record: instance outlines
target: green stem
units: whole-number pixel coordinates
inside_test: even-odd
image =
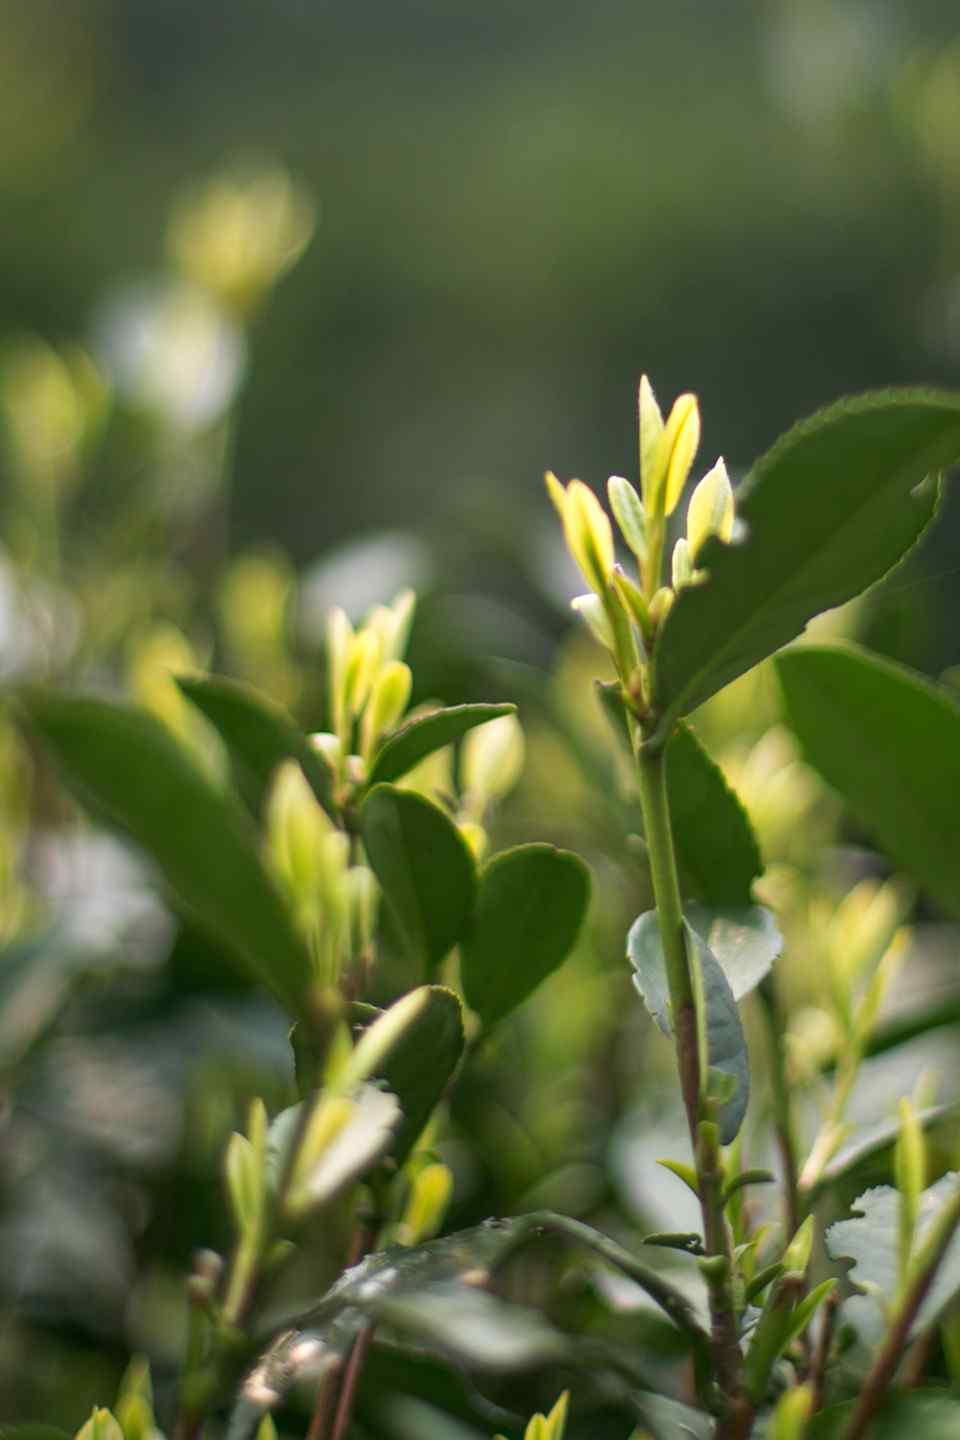
[[[669,991],[680,1083],[697,1170],[707,1264],[713,1267],[708,1270],[715,1374],[729,1409],[718,1425],[716,1440],[730,1440],[748,1431],[750,1423],[744,1403],[742,1357],[739,1349],[732,1281],[732,1258],[722,1199],[722,1175],[716,1127],[708,1122],[701,1125],[701,1059],[695,991],[686,942],[668,799],[664,747],[641,744],[638,734],[634,736],[646,841]]]
[[[695,996],[683,928],[683,918],[667,795],[665,753],[663,748],[652,750],[638,743],[636,753],[646,840],[661,940],[665,961],[681,1088],[694,1152],[697,1147],[701,1083]]]
[[[793,1112],[786,1067],[785,1038],[785,1021],[776,985],[772,975],[767,975],[757,989],[767,1030],[775,1131],[783,1169],[783,1207],[785,1236],[790,1237],[796,1234],[802,1220],[799,1184],[799,1172]]]

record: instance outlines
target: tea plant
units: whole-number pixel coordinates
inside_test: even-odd
[[[414,680],[404,659],[413,595],[376,607],[356,630],[341,610],[328,617],[325,673],[327,730],[307,735],[288,712],[244,682],[183,672],[152,712],[92,696],[23,688],[15,699],[23,723],[95,815],[128,836],[155,865],[176,910],[272,996],[289,1020],[298,1097],[273,1115],[259,1098],[225,1150],[224,1181],[234,1237],[228,1253],[198,1252],[186,1284],[189,1326],[171,1431],[176,1440],[212,1433],[269,1440],[292,1392],[309,1396],[309,1440],[344,1440],[375,1344],[440,1356],[464,1372],[563,1371],[575,1430],[578,1392],[614,1402],[644,1436],[862,1437],[909,1425],[920,1440],[954,1432],[960,1403],[940,1384],[935,1333],[955,1379],[956,1327],[950,1308],[960,1289],[960,1188],[925,1139],[946,1109],[905,1097],[891,1126],[851,1141],[850,1100],[867,1058],[938,1025],[936,1012],[889,1024],[880,1007],[903,952],[912,894],[900,880],[859,885],[835,911],[818,893],[804,897],[830,1003],[831,1039],[806,1063],[789,1045],[776,961],[796,925],[797,897],[766,878],[750,818],[686,716],[774,653],[787,717],[805,753],[880,846],[948,915],[960,914],[960,709],[944,690],[855,648],[792,643],[812,618],[855,597],[901,561],[936,515],[940,472],[960,457],[960,398],[921,391],[885,392],[837,404],[794,428],[758,462],[736,495],[721,460],[691,490],[682,534],[671,537],[700,443],[697,399],[683,395],[664,420],[646,379],[639,392],[640,488],[614,476],[607,494],[631,568],[619,565],[609,515],[585,484],[546,478],[570,551],[589,589],[573,603],[615,668],[599,697],[635,773],[654,906],[632,924],[624,946],[636,987],[658,1028],[672,1039],[690,1151],[663,1162],[700,1206],[696,1232],[650,1234],[633,1248],[572,1217],[536,1210],[444,1235],[453,1175],[435,1150],[446,1101],[491,1034],[572,951],[589,905],[588,871],[575,854],[533,841],[488,855],[490,817],[517,777],[523,740],[511,703],[408,708]],[[648,1358],[591,1332],[577,1337],[497,1291],[497,1273],[547,1236],[618,1271],[653,1300],[670,1328],[673,1358],[652,1381]],[[148,1372],[135,1363],[111,1412],[98,1410],[80,1433],[84,1440],[139,1440],[158,1433]],[[330,1283],[291,1309],[286,1297],[316,1233],[346,1236]],[[866,1191],[846,1219],[822,1230],[845,1180],[892,1150],[892,1185]],[[769,1051],[768,1081],[754,1086],[740,1001],[755,993]],[[752,1101],[776,1135],[780,1174],[748,1162],[751,1147],[767,1159],[763,1125],[744,1135]],[[566,1397],[528,1425],[527,1440],[561,1440],[568,1421]],[[421,981],[381,1008],[370,997],[397,962]],[[816,1087],[822,1114],[806,1144],[798,1099]],[[840,1305],[839,1266],[846,1258],[856,1294]],[[780,1189],[780,1224],[761,1198],[770,1185]]]

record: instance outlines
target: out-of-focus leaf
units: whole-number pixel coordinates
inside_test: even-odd
[[[463,1015],[459,998],[451,990],[438,986],[428,986],[426,1003],[390,1050],[376,1074],[399,1099],[403,1116],[390,1144],[390,1152],[401,1165],[413,1147],[445,1092],[461,1058],[464,1046]]]
[[[702,980],[709,1067],[731,1077],[736,1086],[733,1096],[720,1110],[721,1143],[728,1144],[736,1137],[748,1105],[750,1082],[748,1053],[735,997],[723,969],[706,944],[688,922],[684,923],[691,962],[698,964]],[[657,911],[649,911],[638,917],[627,936],[627,954],[634,971],[634,982],[652,1017],[665,1034],[673,1034],[665,959],[662,946]]]
[[[521,1003],[563,962],[575,943],[589,904],[590,874],[578,856],[545,844],[528,844],[500,853],[482,869],[473,924],[462,942],[461,976],[466,1000],[489,1028]]]
[[[476,703],[444,708],[411,720],[387,738],[377,752],[373,761],[367,783],[370,788],[378,783],[395,781],[411,770],[428,755],[459,739],[474,727],[516,711],[516,707],[511,703],[484,704]]]
[[[960,459],[960,396],[921,390],[888,391],[849,398],[822,410],[789,430],[756,464],[737,494],[737,512],[746,538],[729,546],[712,537],[698,554],[698,566],[709,572],[707,582],[682,589],[659,633],[654,658],[654,693],[666,735],[675,720],[795,637],[813,617],[856,596],[890,570],[915,543],[936,511],[936,485],[911,494],[925,477],[941,471]]]
[[[903,667],[849,647],[799,647],[777,658],[777,667],[791,725],[799,738],[807,759],[842,796],[856,817],[892,859],[916,877],[948,912],[960,915],[960,705],[944,691]]]
[[[676,850],[686,890],[711,906],[750,906],[752,882],[762,873],[763,867],[757,842],[745,809],[720,770],[689,726],[680,724],[669,741],[666,753],[668,798]]]
[[[900,1132],[900,1122],[898,1117],[891,1120],[878,1123],[841,1148],[823,1169],[814,1188],[818,1190],[851,1175],[862,1165],[880,1156],[884,1150],[892,1148]],[[943,1122],[960,1119],[960,1101],[917,1111],[917,1121],[925,1131]]]
[[[368,1171],[386,1152],[401,1119],[400,1105],[395,1095],[371,1085],[363,1085],[352,1100],[352,1112],[348,1120],[329,1142],[305,1175],[295,1175],[295,1182],[287,1198],[289,1212],[300,1215],[329,1202]],[[300,1131],[301,1103],[279,1114],[270,1126],[267,1145],[267,1171],[275,1183],[282,1178],[289,1160],[289,1149]]]
[[[679,723],[668,743],[666,754],[667,786],[673,836],[684,892],[696,896],[706,904],[718,906],[743,906],[751,904],[751,886],[764,870],[757,842],[745,809],[720,770],[689,726]],[[597,684],[598,697],[617,736],[630,754],[630,739],[619,684]]]
[[[631,1398],[642,1421],[643,1430],[636,1432],[637,1436],[652,1436],[654,1440],[710,1440],[714,1433],[714,1423],[711,1417],[667,1397],[644,1391],[634,1391]]]
[[[361,832],[370,865],[382,888],[406,949],[429,973],[467,931],[472,915],[476,889],[476,871],[471,853],[455,825],[440,808],[418,794],[381,783],[371,790],[361,808]]]
[[[869,1432],[870,1440],[920,1440],[954,1440],[960,1433],[960,1399],[946,1391],[925,1390],[904,1394],[890,1394],[870,1423]],[[852,1401],[828,1408],[812,1419],[808,1432],[809,1440],[842,1440],[857,1403]]]
[[[891,1187],[883,1186],[868,1190],[853,1203],[853,1218],[835,1223],[826,1232],[826,1247],[834,1260],[849,1259],[854,1262],[848,1278],[856,1285],[887,1298],[898,1293],[898,1241],[899,1193]],[[910,1340],[934,1322],[960,1289],[960,1235],[954,1235],[910,1332]],[[915,1245],[920,1246],[935,1217],[960,1184],[960,1176],[948,1173],[922,1193],[918,1211]]]
[[[20,698],[28,722],[53,753],[68,780],[97,814],[123,831],[156,862],[178,903],[240,962],[253,977],[272,989],[288,1009],[297,1013],[305,1003],[312,979],[311,960],[260,860],[250,822],[232,797],[214,787],[161,723],[145,712],[96,699],[33,691]]]
[[[702,938],[724,971],[735,999],[739,1001],[754,989],[769,971],[783,950],[783,940],[772,912],[761,906],[727,907],[713,908],[691,902],[685,906],[684,913],[693,930]]]
[[[506,1372],[561,1359],[569,1353],[572,1342],[552,1327],[534,1310],[504,1302],[467,1285],[446,1281],[388,1295],[370,1311],[380,1325],[385,1325],[456,1360],[478,1368]]]
[[[221,677],[190,676],[177,678],[178,687],[220,734],[227,747],[239,789],[255,815],[262,817],[274,772],[283,761],[291,759],[298,763],[319,802],[333,818],[337,815],[333,800],[331,771],[293,719],[280,706],[241,682]]]

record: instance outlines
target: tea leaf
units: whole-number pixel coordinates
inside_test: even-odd
[[[590,874],[579,857],[545,844],[528,844],[503,852],[482,869],[474,921],[462,944],[461,972],[465,998],[489,1028],[521,1003],[563,962],[575,943],[589,904]]]
[[[177,902],[254,977],[272,990],[292,1013],[302,1011],[312,979],[311,960],[259,858],[251,823],[231,796],[216,789],[160,722],[145,712],[89,697],[64,696],[35,691],[20,697],[27,719],[52,752],[68,780],[98,815],[124,832],[156,862]]]
[[[514,704],[465,704],[438,710],[412,720],[389,736],[380,747],[373,761],[367,783],[370,788],[378,783],[395,781],[412,769],[428,755],[459,739],[474,727],[516,711]]]
[[[418,794],[381,783],[371,791],[362,805],[360,825],[369,863],[379,881],[408,953],[430,973],[469,928],[476,890],[476,871],[470,851],[455,825],[440,808]]]
[[[960,1400],[947,1391],[930,1389],[907,1394],[895,1393],[888,1396],[870,1422],[869,1434],[872,1440],[901,1440],[907,1435],[913,1440],[954,1440],[960,1430]],[[856,1400],[827,1408],[811,1421],[806,1440],[841,1440],[854,1412]]]
[[[720,770],[689,726],[680,724],[672,736],[666,751],[667,781],[671,820],[679,862],[689,891],[711,906],[750,906],[752,882],[762,873],[763,867],[757,842],[745,809]]]
[[[256,817],[262,817],[274,773],[283,760],[293,759],[299,764],[317,799],[331,817],[336,819],[336,808],[333,800],[331,771],[293,719],[280,707],[242,682],[215,676],[177,677],[176,683],[186,697],[218,731],[227,746],[238,787]]]
[[[954,916],[960,916],[960,821],[956,804],[960,789],[960,707],[946,692],[903,667],[849,647],[802,647],[778,657],[777,668],[790,720],[808,760],[843,797],[858,820],[897,863],[916,876],[940,905]]]
[[[746,538],[729,546],[712,537],[700,552],[697,564],[709,574],[707,582],[681,591],[660,631],[654,658],[654,691],[665,735],[675,720],[795,637],[813,617],[854,597],[888,572],[915,543],[936,511],[936,489],[932,484],[913,494],[920,482],[960,459],[960,396],[921,390],[890,390],[844,400],[818,412],[786,433],[756,464],[737,495],[737,509]]]
[[[412,1149],[445,1091],[459,1063],[464,1047],[462,1008],[458,997],[450,990],[440,986],[426,987],[427,1001],[396,1041],[375,1073],[399,1099],[403,1116],[389,1147],[398,1164],[402,1164]]]

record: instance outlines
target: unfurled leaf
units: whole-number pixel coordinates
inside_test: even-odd
[[[901,1197],[892,1187],[883,1186],[868,1190],[854,1202],[852,1218],[835,1223],[826,1232],[826,1247],[834,1260],[847,1259],[854,1261],[849,1277],[852,1283],[889,1302],[898,1292],[899,1211]],[[932,1324],[960,1290],[960,1235],[955,1235],[948,1248],[911,1330],[910,1340]],[[922,1193],[917,1211],[914,1251],[919,1248],[941,1208],[956,1192],[960,1176],[948,1173]]]
[[[176,679],[180,690],[219,733],[227,748],[238,787],[257,818],[263,815],[275,770],[286,760],[296,761],[310,785],[317,799],[331,817],[337,815],[332,792],[332,772],[293,719],[280,706],[243,683],[228,678],[189,676]]]
[[[261,864],[251,823],[232,796],[215,788],[161,723],[145,712],[88,697],[65,696],[35,691],[20,698],[29,724],[51,750],[67,778],[98,816],[121,829],[157,864],[178,903],[254,977],[273,990],[291,1012],[304,1007],[313,977],[310,956],[293,928],[290,915]]]
[[[749,1064],[744,1035],[733,991],[721,966],[701,937],[685,921],[685,929],[691,965],[697,965],[702,979],[702,992],[709,1068],[729,1077],[735,1086],[732,1098],[723,1105],[719,1117],[722,1144],[730,1144],[740,1128],[749,1098]],[[652,1017],[663,1032],[671,1035],[673,1030],[666,967],[656,910],[639,916],[628,934],[627,954],[634,971],[634,982]]]
[[[472,917],[476,887],[474,859],[456,826],[440,808],[418,794],[380,783],[368,795],[361,808],[361,832],[369,863],[381,886],[407,952],[428,972],[432,971],[467,931]]]
[[[461,975],[466,1000],[489,1028],[527,998],[547,976],[561,964],[574,945],[587,910],[590,888],[589,873],[579,857],[545,844],[529,844],[502,853],[485,866],[481,874],[474,920],[462,943]]]
[[[690,726],[679,724],[671,737],[666,750],[667,783],[673,836],[684,892],[711,906],[748,906],[751,902],[752,882],[762,874],[763,866],[755,836],[744,807]],[[619,684],[609,683],[595,687],[601,704],[619,740],[630,754],[630,738]]]
[[[772,913],[764,907],[754,906],[713,908],[690,901],[685,907],[685,916],[693,929],[706,943],[726,975],[735,999],[739,1001],[754,989],[769,971],[783,950],[783,940]]]
[[[426,1125],[434,1109],[443,1097],[458,1065],[464,1048],[463,1016],[460,1001],[452,991],[440,986],[428,986],[421,989],[426,999],[415,1015],[372,1071],[373,1077],[382,1081],[400,1102],[402,1117],[390,1143],[390,1152],[399,1164],[403,1163]]]
[[[744,808],[718,767],[689,726],[679,725],[668,744],[666,754],[668,796],[675,844],[686,892],[711,906],[749,906],[753,881],[762,873],[763,866],[754,832]]]
[[[737,507],[745,538],[728,546],[715,538],[706,542],[696,560],[710,578],[681,592],[659,632],[654,661],[654,693],[665,736],[678,718],[795,637],[813,617],[854,597],[889,571],[915,543],[936,511],[936,489],[932,483],[913,494],[925,477],[941,471],[960,459],[960,396],[916,389],[868,394],[830,406],[788,431],[756,465],[738,492]]]
[[[388,1294],[375,1303],[374,1312],[378,1324],[475,1368],[500,1372],[509,1372],[563,1359],[570,1353],[571,1342],[547,1322],[537,1311],[505,1302],[463,1283],[442,1282]]]
[[[960,917],[960,706],[949,693],[903,667],[850,647],[810,647],[796,647],[776,660],[789,718],[807,759],[842,796],[859,822],[897,864],[914,875],[949,913]]]
[[[384,782],[393,782],[407,773],[428,755],[459,739],[475,727],[502,716],[515,713],[516,708],[512,703],[496,704],[466,704],[437,710],[411,720],[384,741],[378,750],[372,763],[367,783],[368,787]]]

